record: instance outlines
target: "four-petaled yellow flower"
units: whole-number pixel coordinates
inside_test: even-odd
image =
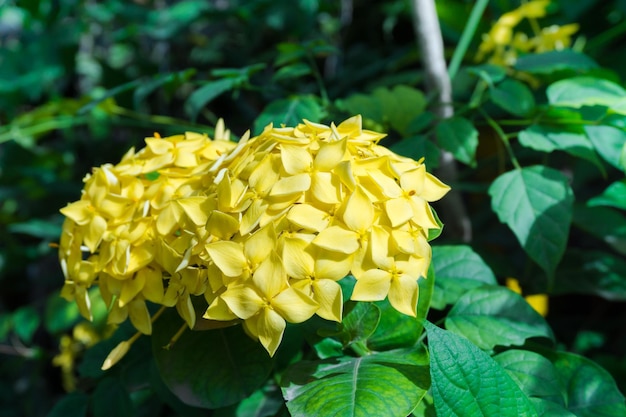
[[[418,296],[418,279],[425,277],[430,261],[429,230],[442,228],[428,203],[442,198],[449,188],[426,171],[424,163],[400,156],[377,144],[385,135],[362,129],[360,115],[330,126],[305,121],[295,127],[268,127],[254,139],[247,134],[236,143],[229,141],[221,120],[214,140],[199,134],[147,138],[144,150],[129,152],[118,165],[105,165],[86,177],[82,199],[61,210],[67,218],[60,246],[60,257],[66,279],[63,296],[76,300],[84,316],[90,316],[87,288],[96,283],[110,310],[109,322],[120,323],[128,318],[141,333],[151,334],[152,321],[147,302],[175,308],[191,329],[197,321],[192,297],[202,295],[208,304],[203,319],[218,321],[242,321],[245,331],[273,355],[279,346],[287,323],[301,323],[316,314],[325,319],[341,322],[343,294],[337,281],[351,273],[357,280],[351,299],[366,301],[389,299],[392,306],[402,313],[415,316]],[[118,353],[108,366],[123,355]]]

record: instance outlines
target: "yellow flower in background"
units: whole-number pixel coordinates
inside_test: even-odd
[[[221,123],[216,129],[216,139],[193,133],[165,138],[146,138],[146,147],[137,152],[131,149],[118,165],[104,165],[86,177],[82,198],[61,210],[66,218],[59,254],[66,280],[63,296],[76,300],[82,314],[89,318],[89,298],[83,295],[91,285],[99,285],[103,299],[110,309],[109,322],[118,324],[128,319],[140,333],[151,334],[153,317],[149,315],[148,302],[175,308],[191,329],[197,321],[191,298],[202,295],[208,304],[203,319],[228,322],[241,321],[247,333],[260,342],[272,356],[280,344],[286,323],[301,323],[315,314],[329,320],[342,321],[342,293],[338,281],[350,273],[357,279],[353,300],[381,300],[388,297],[393,307],[405,314],[416,315],[418,280],[424,278],[430,262],[429,230],[442,228],[428,203],[442,198],[450,189],[426,171],[423,162],[400,156],[377,144],[386,135],[362,129],[360,115],[329,126],[305,121],[295,127],[268,127],[254,139],[247,134],[236,143],[227,141],[228,133]],[[110,367],[128,350],[129,342],[114,351],[105,366]]]
[[[524,3],[515,10],[505,13],[495,22],[489,32],[482,35],[482,40],[475,58],[477,62],[486,61],[493,64],[509,66],[515,64],[519,55],[527,53],[540,53],[555,50],[561,50],[569,47],[572,42],[572,37],[578,30],[579,26],[575,23],[562,26],[553,25],[545,28],[540,28],[536,19],[544,17],[551,2],[550,0],[533,0]],[[525,20],[529,21],[534,33],[529,35],[523,31],[514,30]]]
[[[536,294],[532,295],[528,295],[523,297],[529,305],[542,316],[545,317],[547,316],[549,308],[549,298],[547,294]],[[510,289],[518,294],[522,295],[522,289],[518,282],[515,278],[507,277],[505,283],[506,287]]]

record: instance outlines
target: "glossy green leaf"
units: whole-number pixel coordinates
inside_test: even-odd
[[[501,222],[505,223],[509,226],[528,255],[544,269],[548,275],[552,275],[564,252],[567,242],[572,215],[573,193],[569,185],[568,179],[561,172],[542,166],[533,166],[508,172],[499,176],[492,184],[489,189],[489,194],[492,198],[492,207]]]
[[[533,417],[538,415],[528,398],[500,365],[466,339],[427,322],[425,326],[428,334],[428,342],[430,357],[430,368],[434,401],[438,416],[473,417],[477,416],[492,417],[513,417],[524,416]]]
[[[199,113],[209,102],[225,92],[234,88],[239,84],[240,80],[236,78],[224,78],[209,82],[193,92],[186,101],[184,106],[186,114],[194,121],[196,120]]]
[[[372,303],[368,302],[355,302],[349,301],[344,308],[344,314],[342,322],[342,337],[345,346],[355,342],[364,342],[369,336],[373,334],[377,327],[381,317],[381,311],[379,307]]]
[[[448,314],[445,323],[447,329],[465,337],[481,349],[490,350],[497,346],[523,345],[528,338],[537,337],[543,337],[554,341],[554,337],[550,328],[542,316],[537,313],[521,296],[504,287],[496,286],[477,288],[470,290],[460,297]]]
[[[587,250],[569,249],[561,265],[557,271],[553,290],[553,294],[574,294],[596,295],[608,300],[619,301],[626,301],[626,260],[621,256],[597,250]]]
[[[550,401],[561,406],[565,407],[565,389],[562,385],[557,371],[551,361],[545,357],[537,353],[523,350],[512,349],[494,356],[494,360],[509,373],[509,374],[527,396],[537,398],[546,401]]]
[[[52,408],[46,416],[47,417],[86,417],[90,398],[87,394],[80,392],[72,392],[62,397]]]
[[[35,332],[40,324],[40,316],[34,306],[27,305],[20,308],[13,313],[13,330],[25,344],[30,344]]]
[[[574,212],[573,223],[579,228],[602,240],[619,253],[626,255],[626,217],[616,210],[610,208],[598,206],[594,207],[590,207],[583,205],[574,205]]]
[[[622,155],[623,148],[626,146],[626,131],[611,126],[601,125],[590,125],[585,127],[585,131],[598,153],[608,163],[619,170],[626,171],[626,165]]]
[[[590,57],[582,53],[569,49],[547,52],[536,54],[528,54],[520,56],[514,64],[514,68],[519,71],[528,72],[532,74],[550,74],[559,71],[567,70],[570,71],[581,71],[590,70],[598,67],[598,64]]]
[[[390,146],[390,149],[398,154],[418,160],[423,157],[425,158],[425,163],[428,170],[431,171],[439,166],[440,149],[424,135],[418,135],[402,139]]]
[[[540,125],[533,125],[520,132],[518,136],[520,145],[544,152],[550,152],[557,150],[566,152],[571,155],[585,159],[601,167],[600,161],[592,143],[585,134],[572,132],[552,127]]]
[[[375,353],[360,357],[352,357],[346,356],[319,361],[303,361],[292,365],[283,375],[280,385],[290,413],[293,417],[309,416],[368,417],[377,415],[408,416],[427,391],[430,385],[428,365],[428,355],[424,349],[413,348],[409,349]]]
[[[499,65],[485,64],[481,65],[468,67],[466,69],[468,73],[473,74],[479,77],[490,85],[492,85],[501,81],[506,77],[506,71],[505,67]]]
[[[598,105],[611,107],[626,99],[626,91],[619,85],[604,79],[589,77],[574,77],[561,80],[552,84],[547,88],[546,93],[550,104],[557,106],[573,107],[590,106]]]
[[[590,206],[605,206],[614,207],[619,209],[626,210],[626,180],[621,180],[615,182],[610,185],[599,195],[591,199],[586,203]]]
[[[279,127],[283,124],[287,126],[295,126],[302,122],[302,118],[314,122],[319,122],[323,115],[323,111],[321,107],[314,98],[306,96],[298,96],[292,98],[273,101],[267,106],[257,118],[254,124],[254,133],[259,135],[268,124],[273,123],[275,127]]]
[[[435,286],[432,301],[432,308],[443,309],[446,305],[453,304],[468,290],[485,285],[496,285],[497,281],[491,269],[483,260],[470,246],[462,245],[432,246],[432,264],[436,275]]]
[[[530,89],[524,84],[519,81],[512,79],[507,79],[490,89],[490,95],[493,102],[506,111],[517,116],[527,116],[532,112],[535,106],[535,99]]]
[[[394,309],[387,300],[376,302],[381,312],[380,320],[375,331],[367,340],[367,347],[373,350],[380,351],[413,346],[417,341],[422,333],[423,327],[422,323],[428,313],[433,292],[434,287],[436,282],[433,268],[429,268],[427,279],[420,278],[418,282],[419,288],[419,295],[417,312],[417,316],[413,317],[403,314]]]
[[[134,407],[128,392],[119,379],[112,377],[106,377],[99,382],[93,394],[93,413],[94,417],[108,417],[112,416],[121,417],[133,417],[135,413]]]
[[[260,343],[247,336],[240,325],[219,329],[203,331],[186,331],[168,351],[164,348],[183,323],[175,311],[166,311],[153,326],[152,343],[154,355],[161,375],[166,385],[184,402],[194,406],[206,408],[217,408],[233,404],[250,395],[266,381],[274,363]]]
[[[461,117],[454,117],[443,120],[436,127],[437,140],[441,147],[449,151],[457,160],[473,167],[477,166],[476,165],[475,155],[478,144],[478,132],[469,120]]]
[[[559,352],[550,356],[556,368],[562,383],[566,390],[566,408],[579,417],[622,417],[626,415],[626,408],[624,396],[620,392],[610,374],[600,366],[588,359],[571,353]]]

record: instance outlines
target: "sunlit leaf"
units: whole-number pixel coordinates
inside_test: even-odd
[[[591,141],[594,147],[601,157],[611,165],[619,170],[626,171],[626,166],[622,154],[623,150],[626,146],[626,131],[611,126],[601,125],[590,125],[585,127],[585,131],[588,137]]]
[[[478,132],[469,120],[459,117],[454,117],[443,120],[438,124],[436,129],[437,135],[437,139],[441,147],[449,151],[458,160],[473,167],[476,165],[475,157],[476,149],[478,145]]]
[[[558,81],[552,84],[547,88],[546,93],[550,104],[557,106],[575,107],[601,105],[610,107],[626,99],[626,91],[619,85],[604,79],[589,77],[573,77]]]
[[[535,106],[535,100],[529,88],[524,84],[519,81],[512,79],[507,79],[490,89],[490,95],[493,102],[506,111],[517,116],[526,116],[532,112]]]
[[[549,74],[558,71],[566,70],[573,71],[583,71],[597,68],[598,64],[590,57],[582,53],[569,49],[558,50],[535,54],[527,54],[520,56],[514,64],[514,68],[519,71],[522,71],[534,74]]]

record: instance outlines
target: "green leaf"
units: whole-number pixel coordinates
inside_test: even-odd
[[[473,167],[477,166],[476,165],[475,155],[478,144],[478,132],[469,120],[461,117],[452,117],[442,121],[437,125],[436,130],[437,139],[441,147],[449,151],[457,160]]]
[[[610,81],[598,78],[588,77],[574,77],[555,82],[549,86],[546,91],[549,103],[555,106],[575,107],[600,105],[610,107],[618,104],[626,99],[626,91],[620,86]]]
[[[342,336],[344,345],[348,345],[352,343],[364,341],[373,334],[377,327],[381,316],[381,311],[379,307],[372,303],[366,302],[350,302],[346,303],[342,323]]]
[[[574,212],[573,223],[581,229],[602,240],[619,253],[626,255],[626,217],[615,210],[603,207],[590,207],[582,205],[575,205]]]
[[[214,417],[270,417],[275,416],[284,403],[280,390],[272,380],[266,386],[254,392],[251,396],[232,406],[216,410],[212,415]]]
[[[621,180],[613,183],[606,188],[600,195],[590,199],[587,203],[590,206],[606,206],[618,208],[626,211],[626,180]]]
[[[93,413],[94,417],[108,417],[112,416],[121,417],[131,417],[135,415],[135,411],[130,397],[124,386],[119,379],[112,377],[107,377],[99,382],[93,394]]]
[[[611,126],[601,125],[589,125],[584,128],[588,137],[601,157],[611,165],[619,170],[626,171],[626,166],[621,152],[626,145],[626,131]]]
[[[399,312],[392,307],[388,300],[376,302],[381,312],[380,320],[375,332],[367,339],[367,347],[372,350],[381,351],[413,346],[418,341],[423,329],[422,323],[428,313],[434,286],[436,282],[433,268],[429,268],[427,279],[422,278],[418,279],[419,291],[418,307],[416,317],[412,317]]]
[[[75,302],[69,302],[60,296],[60,292],[56,290],[48,299],[44,316],[44,324],[47,330],[52,333],[56,333],[70,329],[82,316],[81,315]]]
[[[510,113],[517,116],[527,116],[532,112],[535,106],[535,102],[533,94],[527,86],[519,81],[511,79],[507,79],[490,89],[490,93],[492,101],[501,108]]]
[[[254,124],[254,133],[259,135],[268,124],[273,123],[275,127],[279,127],[283,124],[287,126],[295,126],[300,123],[305,119],[314,122],[319,122],[323,115],[323,111],[321,107],[313,97],[303,96],[298,96],[288,99],[277,100],[270,103],[257,118]]]
[[[561,265],[557,271],[554,287],[552,294],[574,294],[596,295],[611,301],[626,301],[626,262],[622,256],[616,256],[606,252],[595,250],[585,250],[569,249],[566,254]]]
[[[496,285],[497,281],[491,269],[471,247],[464,245],[452,245],[448,246],[432,246],[432,263],[436,276],[435,287],[432,300],[432,308],[443,309],[446,305],[453,304],[464,294],[471,289],[487,285]]]
[[[523,350],[512,349],[494,356],[494,360],[505,369],[522,390],[529,397],[534,397],[542,400],[549,401],[564,407],[565,405],[565,400],[564,396],[565,392],[556,369],[550,360],[543,356],[537,353]]]
[[[538,416],[528,398],[500,365],[485,353],[465,339],[430,323],[426,321],[425,326],[427,331],[430,356],[430,368],[434,401],[438,416],[475,417],[475,416],[496,417]]]
[[[374,90],[373,96],[378,99],[383,110],[383,117],[390,123],[391,127],[402,135],[407,134],[407,129],[411,122],[425,110],[426,106],[426,99],[421,91],[405,85],[397,85],[391,90],[380,88]]]
[[[505,223],[509,226],[528,255],[544,269],[551,277],[565,250],[572,216],[573,194],[566,177],[558,171],[542,166],[533,166],[508,172],[499,176],[492,184],[489,189],[489,194],[492,198],[492,207],[501,222]]]
[[[40,324],[40,317],[36,309],[32,306],[28,305],[20,308],[13,313],[13,330],[25,344],[30,344],[34,334]]]
[[[49,240],[50,241],[57,240],[61,234],[62,228],[62,224],[57,219],[50,221],[39,219],[31,219],[25,222],[9,224],[8,230],[13,233],[19,233],[32,236],[37,238]]]
[[[597,165],[604,172],[602,166],[591,142],[585,134],[572,132],[557,128],[539,125],[532,125],[519,133],[518,137],[520,145],[544,152],[550,152],[557,150],[566,152],[571,155],[585,159]]]
[[[290,413],[293,417],[306,416],[366,417],[378,415],[382,412],[390,416],[405,416],[410,414],[429,388],[428,356],[425,350],[414,348],[375,353],[360,357],[350,357],[346,356],[319,361],[303,361],[295,364],[286,370],[281,380],[281,388]]]
[[[193,92],[186,101],[184,106],[186,114],[194,121],[196,120],[199,113],[209,102],[223,93],[236,87],[241,81],[237,78],[223,78],[218,80],[209,82]]]
[[[504,287],[497,286],[474,288],[464,294],[451,309],[445,321],[446,328],[455,333],[462,335],[483,350],[489,350],[497,346],[523,345],[526,339],[533,337],[544,337],[554,341],[554,337],[550,328],[542,316],[537,313],[521,296]]]
[[[277,81],[286,80],[300,77],[311,74],[311,69],[308,64],[303,63],[300,62],[285,66],[281,68],[273,75],[272,80]]]
[[[138,108],[141,103],[153,92],[158,89],[167,84],[176,83],[190,79],[195,73],[195,69],[189,69],[172,73],[162,74],[150,78],[146,80],[142,80],[141,84],[135,89],[133,96],[133,104],[135,108]]]
[[[620,392],[610,374],[598,365],[590,360],[571,353],[559,352],[550,356],[556,368],[563,385],[566,389],[566,401],[567,409],[573,412],[577,417],[622,417],[626,415],[626,408],[624,396]]]
[[[219,329],[203,331],[186,331],[168,351],[164,348],[183,323],[175,312],[166,311],[153,326],[152,345],[155,358],[163,381],[183,402],[194,406],[213,409],[233,404],[250,395],[264,383],[272,368],[273,362],[260,343],[247,336],[240,325]]]
[[[89,396],[81,392],[72,392],[62,397],[52,408],[47,415],[47,417],[86,417],[89,403]]]
[[[390,149],[394,152],[407,157],[417,160],[423,157],[425,158],[425,163],[429,171],[431,171],[439,166],[440,149],[424,135],[417,135],[412,137],[404,138],[390,146]]]
[[[558,51],[552,51],[536,54],[528,54],[519,57],[513,67],[519,71],[528,72],[532,74],[550,74],[559,71],[567,70],[568,71],[584,71],[598,68],[598,64],[588,56],[582,53],[574,51],[570,49],[566,49]]]
[[[503,80],[506,76],[506,71],[505,67],[499,65],[485,64],[484,65],[472,66],[466,68],[467,72],[477,76],[486,82],[490,86]]]

